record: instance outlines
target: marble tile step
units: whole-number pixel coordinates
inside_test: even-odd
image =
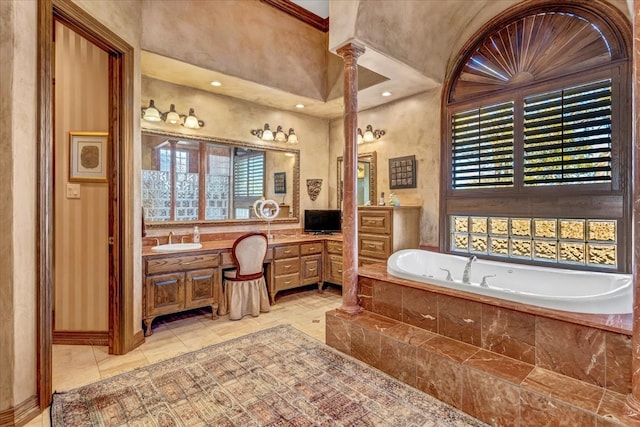
[[[624,403],[626,396],[543,368],[403,323],[397,320],[367,311],[353,316],[335,309],[326,313],[326,343],[337,349],[369,364],[415,387],[492,425],[538,426],[542,425],[575,426],[640,426],[640,421],[626,417]]]

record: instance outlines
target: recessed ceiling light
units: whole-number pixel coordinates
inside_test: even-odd
[[[298,103],[297,105],[296,103],[296,108],[297,108],[301,109],[305,107],[304,104]]]
[[[216,86],[217,87],[223,85],[218,81],[213,81],[210,83],[212,86]]]
[[[383,91],[381,95],[384,97],[387,97],[392,95],[391,92],[387,91],[384,92]]]

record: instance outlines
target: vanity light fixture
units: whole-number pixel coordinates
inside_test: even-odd
[[[183,125],[188,128],[195,129],[199,129],[199,128],[204,126],[204,122],[198,119],[195,115],[194,108],[190,108],[189,113],[187,117],[185,117]]]
[[[287,133],[284,132],[282,126],[278,126],[275,132],[271,130],[269,124],[265,123],[264,127],[260,129],[251,130],[251,134],[255,136],[264,141],[285,142],[291,144],[298,144],[298,139],[293,128],[289,128],[289,132]]]
[[[371,125],[367,125],[363,134],[361,128],[358,128],[357,133],[357,144],[372,142],[376,140],[381,138],[382,136],[386,134],[386,131],[377,129],[375,131]]]
[[[170,111],[164,114],[163,117],[166,123],[173,124],[181,124],[182,120],[182,119],[175,109],[175,104],[171,104],[170,107]]]
[[[187,116],[179,114],[175,108],[175,104],[171,104],[168,112],[163,113],[156,108],[153,98],[151,99],[148,107],[141,109],[141,116],[143,120],[151,122],[158,122],[162,121],[172,125],[182,125],[188,128],[198,129],[204,126],[204,122],[196,117],[193,108],[190,109]]]
[[[147,108],[143,108],[142,111],[142,119],[151,122],[158,122],[162,120],[160,111],[155,107],[154,101],[155,100],[151,99]]]

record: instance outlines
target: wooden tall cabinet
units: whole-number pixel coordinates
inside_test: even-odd
[[[360,206],[358,210],[357,218],[358,224],[358,266],[372,263],[385,262],[391,254],[398,250],[410,248],[418,248],[420,241],[420,206],[402,206],[398,207],[384,206]]]

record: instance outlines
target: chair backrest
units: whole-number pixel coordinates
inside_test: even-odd
[[[252,232],[239,237],[234,243],[232,253],[237,269],[236,279],[244,279],[249,280],[258,278],[263,275],[263,265],[267,250],[268,242],[266,234],[258,232]]]

